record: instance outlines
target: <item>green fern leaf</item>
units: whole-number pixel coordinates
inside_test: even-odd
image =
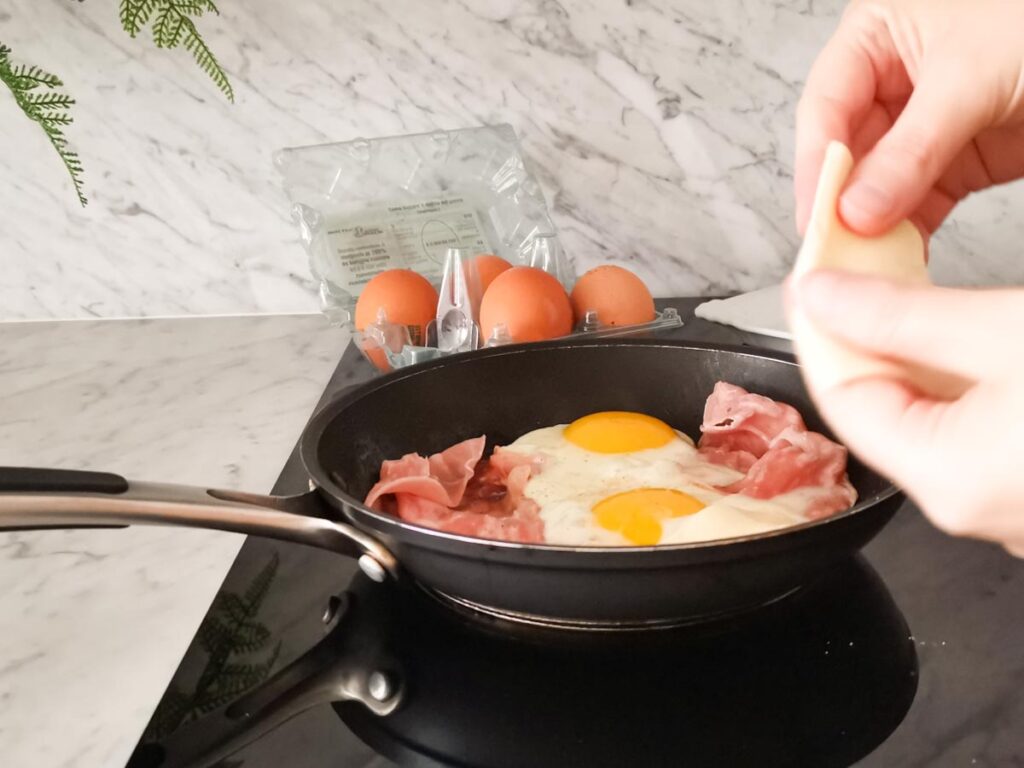
[[[152,30],[154,43],[161,48],[171,48],[176,46],[180,43],[183,29],[184,18],[172,5],[166,5],[160,9],[153,24]]]
[[[51,87],[58,87],[63,86],[63,82],[56,76],[46,72],[35,66],[28,66],[22,65],[12,70],[15,77],[22,81],[22,87],[26,90],[40,86]]]
[[[151,31],[154,42],[159,48],[174,48],[182,46],[191,54],[202,71],[207,74],[230,101],[234,102],[234,93],[229,78],[199,33],[193,21],[208,12],[220,14],[213,0],[121,0],[120,15],[122,26],[133,38],[151,21]]]
[[[71,124],[73,120],[71,116],[65,113],[56,111],[34,108],[32,111],[34,117],[39,120],[44,120],[50,125],[56,127],[64,127]]]
[[[157,0],[121,0],[120,7],[120,18],[122,26],[129,35],[134,38],[148,22],[157,4]]]
[[[75,103],[73,98],[65,94],[49,92],[44,92],[40,93],[31,93],[26,96],[26,102],[36,107],[42,109],[64,110],[70,107]]]
[[[206,9],[205,5],[195,0],[171,0],[172,5],[180,14],[190,16],[201,17]]]
[[[230,102],[234,103],[234,94],[230,81],[212,52],[200,36],[191,20],[184,19],[185,34],[184,43],[185,48],[190,52],[198,65],[211,79],[224,94]]]
[[[9,59],[10,49],[0,43],[0,79],[11,92],[16,104],[28,118],[36,122],[43,130],[64,164],[80,203],[83,207],[88,203],[84,193],[83,170],[79,156],[68,148],[68,143],[62,129],[73,122],[68,109],[76,102],[67,95],[40,92],[36,89],[51,89],[62,86],[62,81],[55,75],[46,72],[35,66],[12,66]]]

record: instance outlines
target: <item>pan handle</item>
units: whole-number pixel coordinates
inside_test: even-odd
[[[381,581],[397,574],[397,560],[381,543],[351,525],[322,518],[323,504],[315,490],[300,495],[279,497],[178,485],[130,482],[115,474],[48,469],[0,467],[0,530],[91,527],[121,527],[129,525],[160,525],[212,529],[267,537],[321,548],[357,558],[361,568],[372,580]]]

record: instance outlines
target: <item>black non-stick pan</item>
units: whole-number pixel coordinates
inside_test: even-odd
[[[129,482],[115,475],[7,468],[0,471],[0,528],[77,527],[91,525],[162,524],[221,529],[294,541],[358,557],[362,568],[373,579],[410,578],[449,602],[513,619],[576,628],[649,627],[718,616],[769,602],[790,593],[866,543],[885,525],[902,501],[900,492],[883,478],[852,460],[849,475],[860,496],[855,508],[835,516],[767,534],[702,543],[651,547],[581,548],[486,541],[419,527],[367,508],[360,502],[377,479],[381,461],[411,452],[432,453],[470,437],[486,434],[490,445],[507,443],[531,429],[568,422],[596,410],[630,410],[650,414],[696,437],[707,397],[719,379],[796,406],[812,429],[827,432],[811,404],[794,361],[788,355],[686,343],[642,340],[602,340],[507,347],[456,356],[382,377],[326,405],[309,423],[301,439],[301,456],[313,490],[298,497],[278,498],[233,492]]]

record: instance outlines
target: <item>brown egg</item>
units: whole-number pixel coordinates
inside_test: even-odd
[[[385,310],[387,321],[408,326],[413,345],[421,345],[425,343],[427,325],[435,317],[438,303],[438,293],[426,278],[410,270],[395,269],[382,272],[370,280],[363,289],[357,301],[354,320],[357,330],[362,331],[370,324],[376,322],[380,309]],[[367,352],[371,360],[381,371],[389,369],[383,350],[376,349]]]
[[[502,258],[492,254],[482,254],[475,257],[474,261],[480,279],[481,295],[485,294],[489,286],[497,276],[507,270],[513,268],[509,262]]]
[[[620,326],[649,322],[655,319],[655,307],[651,293],[641,279],[629,270],[615,265],[602,265],[587,272],[578,280],[572,292],[571,299],[575,320],[580,321],[586,312],[592,310],[596,311],[600,322],[607,325]]]
[[[519,266],[504,271],[494,279],[483,298],[480,311],[481,333],[484,340],[489,339],[496,325],[505,324],[512,338],[516,342],[538,341],[568,335],[572,330],[572,308],[565,290],[556,278],[542,270],[533,267]]]

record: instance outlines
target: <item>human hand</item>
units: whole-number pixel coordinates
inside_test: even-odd
[[[852,381],[814,395],[823,416],[849,448],[865,462],[901,485],[938,527],[952,534],[974,536],[996,541],[1024,557],[1024,360],[1020,333],[1024,330],[1024,289],[972,290],[903,284],[841,272],[820,270],[810,273],[788,287],[788,298],[824,331],[861,350],[880,357],[916,363],[960,375],[976,383],[954,402],[927,398],[900,381],[878,377]]]
[[[1022,52],[1024,3],[1019,0],[854,0],[845,12],[839,26],[813,66],[797,111],[795,186],[798,231],[805,232],[826,146],[834,139],[851,148],[856,166],[838,208],[845,225],[861,235],[877,235],[907,217],[927,235],[934,231],[960,199],[975,191],[1024,176],[1024,56]]]

